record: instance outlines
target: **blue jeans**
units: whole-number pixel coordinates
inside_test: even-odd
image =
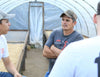
[[[0,77],[14,77],[11,73],[5,72],[0,72]],[[21,77],[25,77],[27,76],[23,76]]]
[[[0,77],[15,77],[13,75],[7,72],[0,72]]]

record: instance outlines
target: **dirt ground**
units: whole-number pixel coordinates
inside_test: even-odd
[[[26,60],[25,65],[25,71],[23,71],[23,75],[27,76],[28,77],[44,77],[46,72],[47,72],[48,68],[48,59],[42,56],[42,49],[32,49],[29,51],[27,51],[27,56],[25,62]]]

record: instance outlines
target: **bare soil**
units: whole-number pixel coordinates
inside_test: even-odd
[[[42,55],[43,49],[32,49],[29,51],[27,51],[27,56],[25,60],[26,61],[25,64],[25,71],[23,71],[23,75],[24,75],[28,77],[44,77],[46,72],[47,72],[48,68],[48,59],[42,56],[44,55]]]

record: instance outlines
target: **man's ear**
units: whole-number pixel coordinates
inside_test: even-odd
[[[74,21],[74,27],[76,25],[77,21]]]
[[[97,20],[96,13],[93,18],[93,22],[96,23],[97,23]]]

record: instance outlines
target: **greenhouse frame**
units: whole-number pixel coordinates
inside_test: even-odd
[[[8,13],[12,13],[16,14],[15,18],[11,19],[10,20],[11,24],[10,29],[13,30],[20,30],[18,31],[24,30],[28,30],[29,32],[29,42],[30,44],[34,44],[42,47],[43,45],[43,34],[45,30],[53,30],[53,29],[61,27],[61,20],[60,15],[65,11],[70,9],[74,11],[77,15],[77,23],[74,28],[77,31],[81,34],[87,37],[92,37],[96,36],[96,26],[93,22],[93,16],[96,12],[97,4],[99,0],[0,0],[0,10],[2,10]]]

